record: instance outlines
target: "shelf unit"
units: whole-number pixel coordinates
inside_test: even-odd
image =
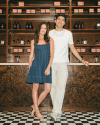
[[[95,29],[94,26],[95,24],[100,23],[100,14],[97,14],[96,12],[97,8],[100,8],[100,6],[98,6],[96,5],[96,1],[92,0],[84,0],[84,6],[77,6],[76,4],[78,0],[60,0],[61,5],[59,6],[53,6],[54,0],[49,0],[50,1],[42,0],[44,1],[39,0],[39,1],[23,0],[25,4],[24,6],[18,6],[17,4],[18,0],[14,1],[15,0],[1,0],[0,7],[3,11],[2,15],[1,13],[0,16],[1,22],[5,22],[6,24],[6,29],[0,29],[0,38],[4,39],[5,43],[4,45],[0,45],[0,62],[15,62],[15,56],[20,56],[20,62],[28,62],[29,58],[29,52],[27,52],[27,49],[30,49],[30,44],[27,44],[28,39],[30,42],[34,37],[34,33],[36,28],[38,24],[42,21],[50,22],[50,30],[54,29],[54,21],[56,13],[56,9],[65,9],[66,19],[66,23],[64,27],[66,29],[70,30],[73,34],[74,43],[76,48],[85,48],[86,52],[80,52],[80,55],[84,57],[83,58],[84,60],[88,60],[89,62],[94,63],[94,56],[99,56],[100,54],[100,52],[94,52],[96,53],[91,52],[90,54],[89,50],[92,48],[100,48],[100,44],[95,44],[97,39],[100,43],[100,29]],[[84,22],[84,29],[74,29],[74,25],[76,21]],[[78,61],[72,53],[70,51],[70,62],[73,63],[78,63]],[[21,27],[21,29],[13,29],[13,25],[15,21],[20,23]],[[74,14],[73,11],[75,9],[84,9],[83,14]],[[25,24],[26,26],[27,21],[32,23],[33,27],[33,29],[25,29]],[[20,14],[14,14],[12,13],[12,9],[22,9],[22,13]],[[32,14],[26,14],[26,9],[35,9],[36,11],[36,13]],[[77,44],[77,40],[81,41],[81,39],[87,39],[87,44]],[[50,9],[50,13],[41,13],[41,9]],[[94,8],[94,14],[89,14],[88,12],[89,8]],[[23,49],[23,52],[13,52],[13,49]],[[18,38],[19,40],[19,44],[13,44],[13,40],[17,41]],[[21,38],[24,40],[24,45],[20,44]],[[100,60],[99,58],[99,62],[100,64]]]

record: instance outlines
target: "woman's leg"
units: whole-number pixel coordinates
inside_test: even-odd
[[[44,90],[40,95],[38,99],[38,107],[43,100],[44,100],[48,93],[50,93],[51,89],[51,84],[49,83],[44,83]]]
[[[33,99],[34,107],[32,113],[36,112],[37,117],[39,118],[43,118],[43,117],[40,113],[38,107],[38,95],[39,83],[33,83],[32,97]]]

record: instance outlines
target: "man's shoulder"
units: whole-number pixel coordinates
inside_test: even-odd
[[[64,29],[66,34],[71,35],[72,33],[70,30]]]
[[[53,30],[50,30],[49,33],[50,33],[54,32],[54,28]]]

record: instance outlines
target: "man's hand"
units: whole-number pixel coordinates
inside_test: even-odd
[[[89,64],[89,62],[87,61],[82,61],[82,63],[86,66],[90,65]]]

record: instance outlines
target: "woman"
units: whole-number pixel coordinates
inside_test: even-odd
[[[30,106],[33,108],[32,112],[32,116],[34,116],[34,112],[35,113],[37,117],[41,119],[44,118],[39,111],[39,109],[38,107],[40,104],[51,90],[52,77],[51,66],[54,54],[54,43],[52,38],[49,38],[48,34],[48,30],[46,22],[43,22],[41,23],[37,26],[35,34],[35,38],[31,41],[31,50],[29,60],[29,66],[30,68],[28,76],[26,82],[31,83],[33,83],[32,96],[34,105]],[[40,94],[39,98],[38,95],[39,83],[44,83],[44,91]],[[34,49],[35,51],[35,58],[34,55]]]

